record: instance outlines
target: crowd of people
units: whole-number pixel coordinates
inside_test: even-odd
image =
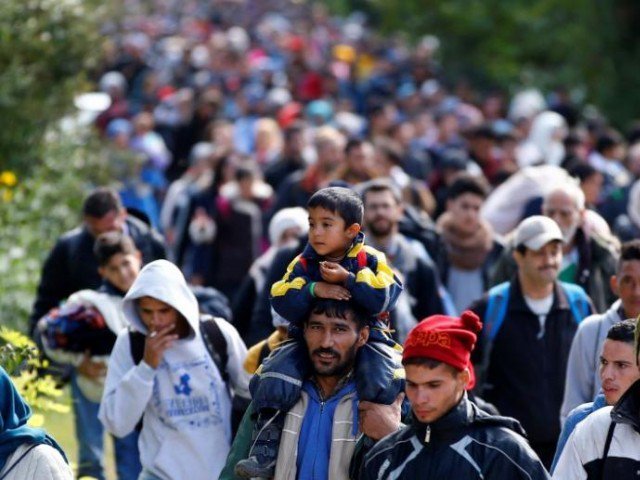
[[[127,1],[121,21],[105,25],[105,59],[95,81],[111,102],[94,120],[114,175],[112,185],[95,187],[85,198],[80,226],[59,238],[44,262],[30,325],[32,334],[70,382],[79,448],[77,475],[104,479],[104,432],[114,435],[116,469],[119,479],[156,480],[262,478],[291,479],[486,478],[630,479],[640,467],[638,342],[634,320],[640,315],[640,126],[622,134],[600,116],[586,113],[560,88],[546,96],[529,89],[510,97],[502,91],[482,91],[449,76],[439,63],[438,39],[428,36],[412,45],[402,37],[382,38],[369,28],[362,14],[333,18],[322,5],[287,0]]]

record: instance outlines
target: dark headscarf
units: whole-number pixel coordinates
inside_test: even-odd
[[[31,409],[22,398],[4,369],[0,366],[0,471],[4,468],[7,460],[21,444],[45,444],[56,448],[67,462],[66,456],[56,441],[43,430],[27,426],[27,422],[31,415]]]

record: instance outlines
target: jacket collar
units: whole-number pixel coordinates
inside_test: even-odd
[[[426,445],[433,441],[440,442],[452,443],[458,440],[468,433],[468,427],[473,424],[488,427],[496,427],[507,428],[526,439],[526,434],[520,423],[515,418],[492,415],[481,410],[476,404],[469,400],[466,391],[460,402],[450,411],[442,417],[434,422],[428,424],[420,422],[413,418],[413,428],[418,439],[421,443]]]
[[[630,425],[640,434],[640,380],[638,380],[626,391],[613,408],[611,412],[611,418],[616,423],[622,423]]]
[[[463,428],[473,423],[475,415],[472,403],[468,400],[466,392],[459,403],[443,416],[434,422],[430,423],[422,423],[413,417],[413,422],[417,437],[424,445],[435,441],[443,441],[448,442],[463,435]]]
[[[517,273],[512,277],[509,302],[509,309],[514,310],[530,312],[528,305],[526,303],[518,277]],[[570,310],[570,306],[567,298],[559,282],[555,280],[553,293],[554,297],[553,303],[550,312],[554,310]]]
[[[309,378],[309,382],[305,385],[309,386],[305,389],[309,395],[319,403],[327,402],[336,398],[340,398],[345,395],[345,394],[355,390],[355,383],[353,380],[353,370],[351,370],[343,377],[339,381],[331,395],[324,397],[322,390],[316,381],[313,376]]]

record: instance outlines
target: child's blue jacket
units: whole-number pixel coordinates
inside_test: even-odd
[[[392,310],[403,288],[402,284],[390,268],[383,253],[364,244],[364,234],[360,232],[340,265],[350,272],[349,278],[344,286],[350,291],[354,301],[372,315],[376,315]],[[322,259],[311,246],[307,244],[304,250],[289,265],[283,279],[273,284],[271,291],[271,303],[275,311],[284,318],[298,325],[308,316],[313,297],[310,291],[310,283],[322,281],[319,266]]]

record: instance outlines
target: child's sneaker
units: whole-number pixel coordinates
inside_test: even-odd
[[[282,429],[283,427],[283,418],[279,410],[270,416],[260,414],[254,428],[254,440],[249,454],[249,458],[239,461],[236,465],[234,471],[237,476],[244,478],[272,478],[275,473],[275,468]]]

